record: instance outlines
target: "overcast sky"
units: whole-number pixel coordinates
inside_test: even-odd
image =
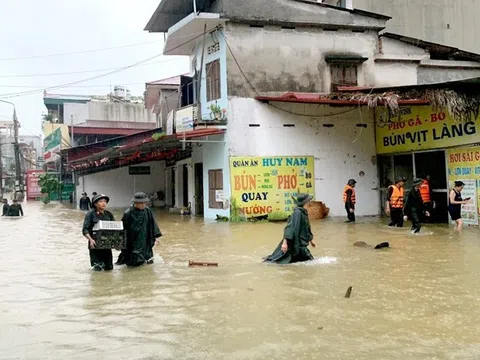
[[[163,46],[163,34],[148,33],[143,29],[161,0],[85,0],[81,1],[69,0],[0,0],[3,6],[0,15],[0,99],[15,102],[18,118],[22,126],[20,133],[25,135],[41,133],[41,114],[47,111],[43,104],[43,88],[69,83],[103,74],[113,69],[120,68],[146,59],[162,52]],[[145,82],[164,78],[188,72],[189,62],[186,58],[163,56],[136,67],[94,80],[68,87],[46,91],[55,94],[85,94],[104,95],[110,93],[110,86],[126,84],[133,96],[143,95]],[[141,43],[152,42],[142,45],[74,55],[8,60],[17,58],[86,51]],[[10,120],[13,111],[11,106],[0,102],[0,120]],[[36,94],[7,97],[15,94],[36,90]],[[57,73],[69,73],[60,75],[44,75]],[[30,75],[25,78],[18,75]]]

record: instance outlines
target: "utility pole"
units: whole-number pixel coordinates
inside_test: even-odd
[[[2,139],[2,135],[0,132],[0,193],[2,200],[3,198],[4,193],[3,178],[3,169],[2,152],[2,146],[3,144]]]
[[[19,125],[16,114],[16,109],[14,108],[13,120],[14,122],[14,152],[15,158],[16,178],[16,182],[18,182],[19,191],[21,194],[22,201],[23,199],[23,186],[21,174],[20,152],[19,144],[18,139],[18,129]],[[17,191],[14,192],[17,193]]]
[[[23,185],[21,179],[20,156],[20,152],[18,140],[18,130],[19,124],[17,119],[16,110],[15,104],[11,102],[4,100],[0,100],[0,102],[9,104],[13,106],[13,114],[14,136],[14,148],[15,158],[16,178],[16,182],[18,182],[18,191],[15,187],[15,193],[14,198],[17,199],[17,192],[21,193],[21,199],[18,200],[23,201]]]

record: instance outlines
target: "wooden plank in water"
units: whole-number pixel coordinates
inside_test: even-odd
[[[218,267],[218,263],[208,262],[201,262],[191,261],[190,259],[188,266],[191,267],[205,266],[208,267]]]
[[[349,286],[346,292],[345,297],[346,298],[350,298],[352,290],[352,286]]]

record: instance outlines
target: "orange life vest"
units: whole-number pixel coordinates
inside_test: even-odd
[[[423,202],[423,203],[427,203],[431,202],[430,193],[430,186],[428,181],[424,179],[420,187],[420,194],[422,198]]]
[[[351,200],[354,205],[356,202],[356,197],[354,188],[349,185],[346,185],[343,192],[343,202],[346,203],[347,201],[347,190],[352,190]]]
[[[404,198],[404,188],[399,188],[395,185],[391,185],[388,187],[394,189],[390,198],[390,207],[393,208],[403,208]]]

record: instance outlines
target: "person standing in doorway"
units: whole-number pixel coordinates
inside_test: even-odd
[[[113,214],[105,209],[109,201],[109,197],[103,194],[95,196],[92,200],[92,209],[85,216],[82,232],[85,238],[87,238],[90,258],[90,262],[91,266],[94,271],[101,271],[103,270],[108,271],[113,270],[113,258],[111,249],[95,249],[95,241],[93,229],[95,225],[101,220],[106,221],[115,221]]]
[[[431,215],[434,207],[433,200],[433,194],[431,185],[430,180],[430,175],[424,175],[422,183],[420,187],[420,193],[426,209]],[[428,223],[431,218],[431,217],[423,219]]]
[[[356,219],[355,218],[355,210],[356,198],[355,189],[354,189],[357,182],[353,179],[349,179],[347,184],[344,188],[343,195],[343,201],[345,205],[345,209],[347,213],[347,223],[354,223]]]
[[[451,191],[449,195],[449,203],[448,210],[450,215],[452,219],[456,223],[455,230],[461,231],[463,227],[463,221],[461,217],[461,205],[470,203],[470,198],[462,199],[461,191],[462,191],[465,184],[461,181],[454,181],[454,187]]]
[[[388,187],[387,195],[386,210],[386,214],[391,216],[391,221],[389,224],[390,227],[403,227],[404,219],[403,211],[404,203],[404,185],[406,180],[402,175],[396,179],[396,183]]]
[[[8,199],[5,199],[4,197],[3,201],[2,216],[8,216],[9,210],[10,207],[8,203]]]
[[[12,205],[10,205],[8,213],[8,216],[13,217],[24,216],[24,213],[21,204],[19,204],[17,199],[14,199]]]
[[[410,191],[408,195],[404,211],[405,213],[404,220],[410,219],[412,222],[412,233],[419,233],[421,229],[421,222],[424,216],[429,217],[430,215],[424,204],[423,200],[420,193],[420,187],[423,181],[422,179],[416,178],[413,182],[413,187]]]
[[[122,219],[127,236],[126,249],[122,250],[115,265],[124,265],[135,267],[145,264],[153,264],[154,260],[153,248],[162,234],[156,222],[152,212],[146,205],[149,201],[145,193],[141,192],[135,194],[132,200],[133,206],[126,210]]]

